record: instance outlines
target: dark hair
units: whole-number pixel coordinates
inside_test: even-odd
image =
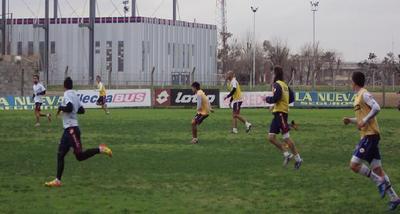
[[[101,80],[101,76],[99,75],[97,75],[96,78],[99,78],[97,79]]]
[[[278,80],[282,81],[284,80],[283,75],[283,69],[282,67],[278,65],[279,66],[275,66],[274,69],[274,82],[278,81]]]
[[[354,72],[352,75],[352,80],[357,86],[364,87],[365,83],[365,75],[361,72]]]
[[[200,83],[197,82],[193,82],[191,86],[192,87],[196,89],[196,90],[200,90]]]
[[[33,77],[36,77],[39,81],[39,75],[38,74],[34,74]]]
[[[73,82],[71,78],[69,77],[67,77],[64,81],[64,88],[68,89],[72,89],[73,87]]]

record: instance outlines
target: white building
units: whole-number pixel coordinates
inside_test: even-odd
[[[217,77],[216,59],[217,39],[216,25],[210,25],[168,20],[155,18],[135,17],[97,17],[95,23],[95,42],[94,65],[95,75],[101,75],[104,82],[108,82],[109,73],[113,84],[126,85],[142,85],[151,83],[151,73],[153,66],[155,69],[153,78],[154,84],[165,85],[189,83],[192,72],[195,68],[193,79],[206,83],[215,82]],[[68,65],[68,71],[67,75],[72,77],[78,84],[89,84],[89,53],[88,49],[89,31],[86,27],[80,27],[78,23],[89,23],[89,18],[60,18],[50,19],[49,70],[49,84],[61,84],[65,76],[65,70]],[[44,52],[44,29],[34,27],[34,23],[43,23],[45,19],[14,19],[7,22],[11,30],[9,38],[11,54],[20,55],[30,55]]]

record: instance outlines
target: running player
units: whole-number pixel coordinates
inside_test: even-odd
[[[101,78],[98,74],[96,77],[97,86],[97,90],[99,93],[99,97],[96,103],[97,105],[101,106],[103,110],[104,110],[106,114],[110,114],[110,113],[107,108],[106,99],[106,91],[105,87],[101,81]]]
[[[233,110],[232,113],[232,131],[233,135],[238,133],[237,124],[237,120],[240,120],[246,127],[246,132],[248,132],[251,130],[252,124],[247,121],[244,117],[240,115],[241,106],[243,102],[243,100],[240,85],[235,76],[233,71],[228,71],[226,75],[226,79],[228,82],[228,90],[231,92],[223,99],[225,100],[230,99],[230,107],[231,105]]]
[[[361,174],[363,176],[370,178],[377,186],[381,197],[384,198],[387,193],[390,197],[389,210],[395,210],[400,203],[400,199],[394,190],[391,184],[388,176],[384,171],[381,162],[381,158],[379,149],[380,131],[376,116],[380,112],[380,107],[379,105],[368,91],[364,88],[365,80],[365,75],[360,72],[354,72],[352,76],[352,87],[354,92],[357,93],[354,103],[355,118],[351,118],[347,117],[343,118],[344,125],[347,125],[351,123],[356,125],[360,131],[361,139],[354,152],[350,162],[350,167],[353,172]],[[364,161],[368,163],[370,167],[363,163]]]
[[[72,90],[73,86],[73,82],[71,78],[67,77],[64,81],[64,90],[65,88],[64,96],[62,104],[58,109],[57,116],[62,112],[63,116],[63,123],[64,131],[58,148],[57,161],[57,175],[55,180],[45,183],[45,186],[50,187],[61,187],[61,180],[64,168],[64,158],[71,148],[73,148],[75,156],[78,161],[83,161],[97,154],[101,153],[112,157],[112,153],[111,149],[104,144],[100,144],[98,148],[94,148],[83,151],[80,135],[81,133],[78,125],[78,121],[77,114],[84,114],[85,110],[80,102],[79,98],[74,90]]]
[[[35,74],[34,76],[33,74],[33,94],[32,98],[35,104],[35,109],[34,114],[35,112],[36,121],[35,125],[36,127],[40,126],[40,117],[47,117],[48,121],[51,122],[51,113],[49,113],[45,114],[41,113],[41,106],[43,102],[42,96],[46,94],[46,90],[44,86],[39,82],[39,75]]]
[[[271,123],[270,129],[268,137],[269,141],[275,146],[283,153],[284,159],[283,166],[286,166],[293,157],[295,158],[295,169],[299,169],[303,161],[298,152],[296,147],[289,134],[290,128],[288,121],[289,104],[294,102],[294,94],[293,92],[284,81],[284,75],[282,67],[276,66],[274,69],[274,77],[273,92],[273,96],[267,97],[266,102],[270,104],[275,104],[272,110],[274,118]],[[282,144],[277,140],[276,135],[282,132],[284,144]],[[290,151],[291,152],[287,151],[287,146]]]
[[[201,90],[200,85],[198,82],[193,82],[191,86],[194,93],[197,99],[197,109],[196,107],[197,112],[191,123],[192,127],[192,139],[191,143],[193,144],[197,144],[199,142],[197,136],[197,127],[208,117],[210,112],[213,112],[211,105],[208,98],[204,92],[205,91]]]

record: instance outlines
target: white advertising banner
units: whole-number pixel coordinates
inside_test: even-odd
[[[242,92],[243,100],[242,108],[248,108],[265,107],[269,107],[273,105],[266,103],[265,100],[267,96],[272,96],[272,92]],[[220,108],[230,108],[229,103],[229,99],[225,100],[223,99],[230,93],[228,92],[221,92],[220,95]]]
[[[151,107],[151,89],[125,89],[123,90],[107,90],[107,94],[106,99],[107,107],[113,108],[114,107]],[[96,105],[96,101],[98,100],[99,96],[99,92],[92,90],[77,90],[77,93],[82,103],[85,108],[96,108],[100,107]]]

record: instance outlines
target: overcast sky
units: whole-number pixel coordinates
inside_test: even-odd
[[[365,59],[369,52],[374,52],[382,59],[387,52],[394,50],[395,55],[400,54],[400,0],[320,0],[320,6],[317,15],[317,39],[324,50],[335,50],[341,53],[345,61],[359,61]],[[227,0],[227,8],[228,30],[239,40],[244,40],[252,30],[252,13],[249,6],[254,5],[260,7],[256,17],[257,33],[257,41],[270,40],[278,38],[286,42],[293,52],[298,52],[301,46],[312,41],[312,15],[309,0]],[[196,20],[202,23],[217,24],[216,11],[216,0],[178,0],[179,8],[179,16],[181,20],[188,21]],[[140,16],[167,18],[172,18],[172,0],[137,0],[137,5]],[[36,17],[43,13],[44,0],[10,0],[10,12],[14,13],[14,17]],[[61,17],[80,16],[88,16],[88,0],[60,0]],[[98,4],[97,16],[119,16],[122,12],[122,0],[97,0]]]

